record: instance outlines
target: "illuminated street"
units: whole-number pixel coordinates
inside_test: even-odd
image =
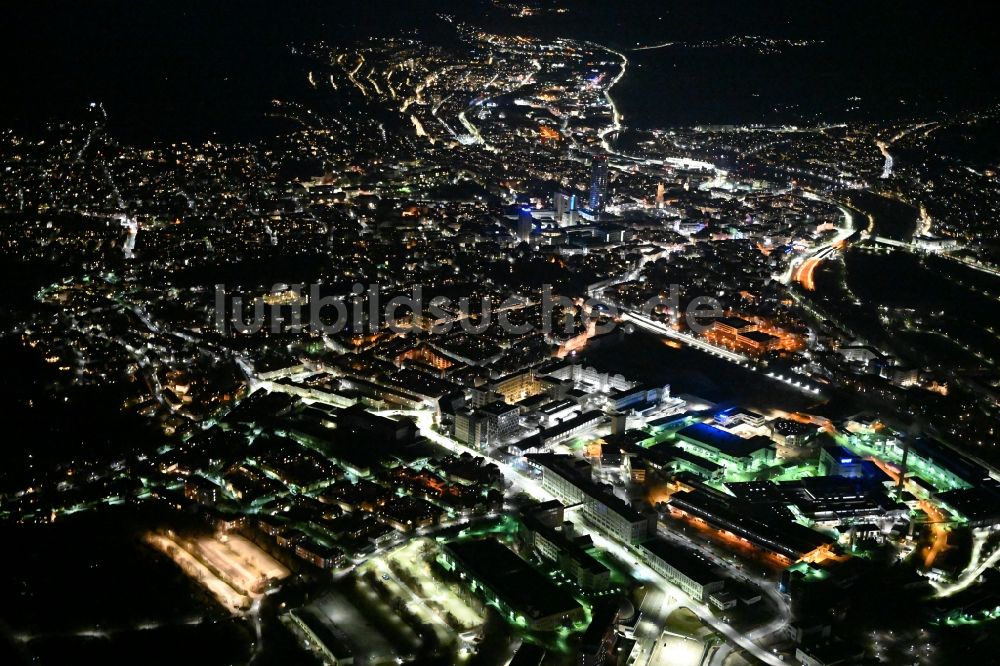
[[[457,664],[461,666],[941,666],[995,663],[1000,642],[1000,294],[1000,52],[986,35],[990,8],[918,3],[903,11],[876,3],[687,3],[538,0],[264,3],[35,3],[10,6],[0,122],[0,265],[7,269],[0,319],[5,445],[0,448],[0,533],[14,559],[0,571],[0,665],[290,666]]]

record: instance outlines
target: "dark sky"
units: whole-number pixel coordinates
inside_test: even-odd
[[[838,113],[846,96],[859,95],[875,116],[920,115],[932,109],[977,106],[995,101],[1000,93],[1000,52],[995,41],[996,12],[985,2],[922,2],[716,1],[704,2],[563,0],[570,13],[514,20],[485,0],[369,0],[362,2],[335,0],[228,1],[102,0],[91,2],[41,0],[8,3],[0,31],[1,126],[32,125],[41,119],[65,117],[90,101],[103,101],[120,129],[169,137],[242,129],[252,134],[272,98],[294,96],[304,64],[290,57],[287,45],[321,40],[345,44],[371,35],[409,33],[430,40],[446,37],[450,27],[435,16],[439,10],[510,31],[589,38],[624,47],[666,40],[696,41],[746,35],[823,40],[823,47],[782,57],[757,58],[741,52],[641,51],[619,94],[631,120],[640,125],[782,119],[774,109],[797,105],[796,113]]]

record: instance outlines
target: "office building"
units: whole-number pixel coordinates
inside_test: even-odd
[[[781,343],[781,338],[759,331],[757,325],[749,321],[736,317],[722,317],[714,322],[708,334],[709,341],[746,354],[757,356],[777,349]]]
[[[473,448],[482,449],[495,444],[515,433],[518,427],[520,411],[516,406],[510,405],[502,401],[495,401],[476,410],[470,409],[463,409],[456,412],[454,422],[454,435],[457,440]]]
[[[626,543],[637,543],[646,538],[655,522],[655,517],[641,512],[613,494],[610,489],[592,481],[592,468],[587,461],[575,459],[571,456],[544,453],[525,456],[528,464],[542,471],[542,488],[567,505],[581,504],[584,517],[607,536]]]
[[[523,206],[518,209],[518,215],[516,233],[519,241],[526,242],[530,240],[534,227],[534,220],[531,208],[527,206]]]
[[[546,447],[566,441],[584,433],[591,431],[606,420],[604,413],[597,410],[591,410],[574,417],[570,418],[540,432],[539,438],[541,447]]]
[[[544,387],[531,369],[509,374],[489,382],[488,387],[490,394],[499,396],[506,402],[511,404],[518,403],[525,399],[543,393]]]
[[[573,523],[563,520],[563,506],[557,499],[527,509],[519,526],[519,537],[523,543],[554,563],[583,589],[594,590],[606,589],[610,584],[611,571],[588,551],[594,547],[590,536],[578,534]]]
[[[821,475],[854,478],[862,477],[863,472],[863,459],[853,454],[843,446],[831,445],[823,448],[820,454],[819,467]]]
[[[549,401],[539,407],[537,411],[540,423],[547,427],[552,426],[564,421],[569,418],[576,415],[580,412],[580,407],[578,403],[572,400],[566,399]]]
[[[336,421],[338,435],[348,435],[381,443],[398,445],[407,444],[414,441],[417,435],[417,427],[411,420],[404,418],[395,419],[374,414],[368,411],[361,405],[355,405],[338,411]]]
[[[454,422],[454,435],[457,440],[475,449],[485,448],[488,444],[488,425],[486,419],[481,418],[474,410],[467,409],[456,411]]]
[[[559,190],[554,195],[554,219],[557,225],[561,227],[566,226],[572,226],[577,223],[578,211],[578,198],[576,194],[565,190]]]
[[[659,406],[661,402],[670,399],[670,385],[643,385],[622,391],[614,391],[609,399],[612,408],[618,411],[630,409],[640,409],[644,406]]]
[[[723,427],[728,428],[733,428],[744,424],[753,427],[761,427],[765,425],[766,421],[765,417],[759,413],[744,409],[730,408],[715,415],[714,421]]]
[[[509,437],[518,429],[520,412],[517,407],[502,401],[497,401],[480,408],[477,413],[486,420],[489,438],[491,442]]]

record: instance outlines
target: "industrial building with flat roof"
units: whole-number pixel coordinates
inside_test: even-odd
[[[710,594],[720,591],[724,587],[725,579],[707,559],[694,551],[675,545],[660,538],[647,540],[639,546],[641,557],[645,564],[664,577],[694,599],[702,603]]]
[[[593,429],[602,423],[606,418],[603,412],[596,410],[591,410],[562,422],[552,427],[542,430],[539,435],[540,441],[542,447],[550,446],[570,439],[580,434]]]
[[[836,526],[847,523],[868,522],[874,520],[895,521],[903,518],[909,513],[906,505],[889,498],[880,479],[850,478],[839,476],[820,476],[776,483],[770,481],[727,483],[725,487],[738,498],[751,504],[785,506],[793,506],[797,514],[815,523],[828,526]]]
[[[548,631],[577,623],[585,618],[584,608],[571,596],[505,546],[493,539],[456,542],[444,545],[441,558],[443,566],[450,571],[455,571],[469,583],[474,591],[503,612],[512,623],[535,630]]]
[[[770,439],[762,436],[745,439],[706,423],[696,423],[679,430],[675,435],[679,446],[692,453],[709,459],[719,464],[744,470],[768,464],[774,460],[774,448]]]
[[[957,518],[966,522],[973,527],[980,527],[1000,525],[1000,484],[991,480],[973,488],[962,488],[940,493],[937,498],[942,504],[947,509]]]
[[[802,559],[819,560],[829,554],[835,542],[833,538],[792,521],[782,512],[775,511],[773,506],[756,505],[704,488],[696,488],[691,491],[674,493],[668,501],[669,510],[675,516],[693,518],[722,533],[728,533],[763,551],[770,552],[789,562],[794,562]]]
[[[909,472],[926,476],[939,490],[944,491],[977,486],[986,481],[990,475],[985,467],[949,447],[926,438],[912,438],[907,442],[893,439],[889,446],[902,458],[904,446],[908,448],[907,459],[907,468]]]

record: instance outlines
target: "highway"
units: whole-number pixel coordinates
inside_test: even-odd
[[[856,231],[854,224],[854,215],[846,208],[816,195],[806,192],[805,197],[810,199],[822,201],[839,207],[843,216],[843,225],[839,228],[834,238],[817,246],[811,250],[803,258],[793,261],[779,279],[782,283],[787,285],[796,282],[800,284],[808,291],[815,291],[814,272],[818,265],[824,260],[831,257],[843,248],[846,242]]]
[[[604,128],[598,133],[603,149],[609,153],[614,153],[607,138],[609,135],[622,129],[622,116],[610,93],[611,89],[624,77],[628,63],[628,59],[624,54],[609,47],[596,44],[592,44],[613,54],[621,60],[620,70],[616,76],[612,79],[604,91],[604,95],[611,110],[612,116],[612,120],[611,124]]]

